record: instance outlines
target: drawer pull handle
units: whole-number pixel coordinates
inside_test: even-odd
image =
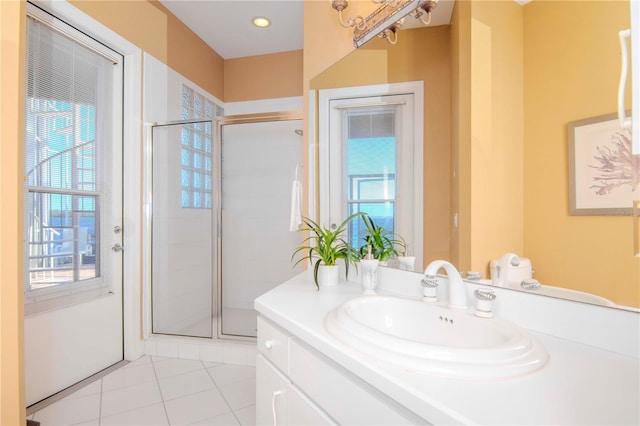
[[[277,391],[273,392],[272,399],[272,406],[273,426],[277,426],[277,422],[276,403],[276,397],[280,395],[284,392],[279,390],[280,391]]]
[[[266,349],[270,349],[274,346],[277,345],[277,341],[273,340],[266,340],[264,344],[264,345]]]

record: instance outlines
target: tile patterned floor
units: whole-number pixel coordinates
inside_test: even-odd
[[[41,422],[41,426],[74,425],[122,425],[255,425],[255,366],[222,364],[191,360],[144,356],[116,370],[70,395],[34,413],[27,418]]]

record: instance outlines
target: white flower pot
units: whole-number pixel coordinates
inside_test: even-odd
[[[415,258],[416,260],[415,256],[399,256],[397,257],[399,265],[399,269],[410,271],[414,271]]]
[[[317,280],[319,287],[325,287],[334,286],[338,284],[339,278],[339,271],[340,269],[338,265],[328,265],[320,264],[318,269]]]

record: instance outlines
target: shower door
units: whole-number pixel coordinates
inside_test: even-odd
[[[215,231],[213,223],[218,197],[214,186],[215,153],[211,120],[187,120],[153,125],[151,130],[152,168],[151,211],[151,301],[152,333],[209,338],[213,338],[216,276],[213,272],[215,255],[214,251]]]
[[[302,121],[300,113],[281,113],[269,115],[226,116],[219,124],[222,163],[221,168],[222,197],[220,222],[221,226],[221,246],[220,250],[221,280],[219,300],[221,316],[219,331],[220,337],[255,337],[257,313],[254,309],[254,299],[301,271],[301,266],[292,269],[291,254],[302,241],[302,233],[289,231],[291,209],[292,183],[296,175],[296,169],[300,169],[303,155]]]

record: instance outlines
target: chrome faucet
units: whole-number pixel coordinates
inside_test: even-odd
[[[461,276],[457,269],[449,262],[442,260],[434,260],[426,268],[424,272],[425,276],[435,276],[441,268],[446,271],[449,283],[449,298],[448,305],[450,308],[461,309],[467,309],[467,301],[466,288]]]

